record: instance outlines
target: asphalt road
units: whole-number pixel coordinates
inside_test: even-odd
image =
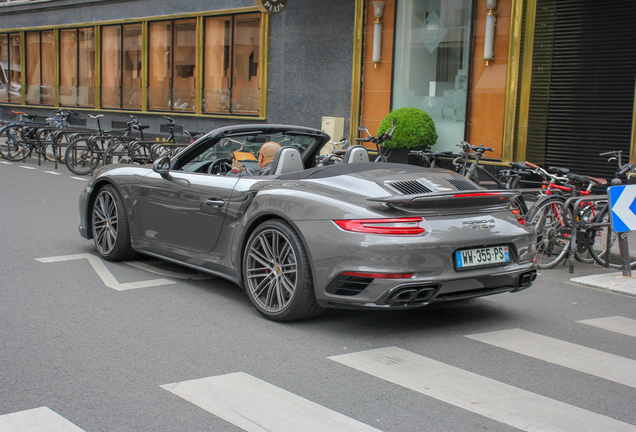
[[[79,237],[77,198],[87,182],[62,167],[56,172],[50,162],[39,167],[36,161],[8,164],[0,160],[0,370],[0,432],[17,431],[296,431],[300,430],[467,431],[549,430],[554,431],[636,431],[636,298],[570,283],[566,266],[542,272],[532,288],[525,291],[405,312],[390,312],[330,310],[314,320],[284,324],[266,321],[257,313],[237,285],[152,259],[141,259],[139,264],[101,262],[91,242]],[[575,276],[605,272],[597,267],[578,263]]]

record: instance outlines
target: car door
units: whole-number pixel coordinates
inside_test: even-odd
[[[173,171],[165,178],[155,172],[150,173],[141,181],[136,209],[136,218],[139,224],[141,240],[161,246],[166,246],[198,253],[204,253],[213,250],[216,245],[234,187],[239,178],[179,171]]]

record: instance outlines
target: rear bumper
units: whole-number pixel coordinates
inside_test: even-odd
[[[515,269],[497,274],[479,275],[449,280],[414,280],[404,281],[388,288],[384,294],[375,302],[366,302],[353,298],[335,298],[319,300],[319,304],[323,307],[334,308],[361,309],[406,309],[419,308],[432,304],[480,297],[509,292],[518,292],[529,288],[538,275],[534,263],[529,265],[519,266]]]

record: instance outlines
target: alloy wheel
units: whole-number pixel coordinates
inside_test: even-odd
[[[266,229],[253,238],[248,247],[248,256],[246,262],[247,289],[250,291],[250,295],[262,310],[271,313],[276,313],[284,310],[292,300],[297,288],[298,269],[297,259],[290,241],[279,229]]]
[[[112,251],[116,243],[118,232],[118,209],[114,198],[109,191],[105,189],[100,192],[96,198],[93,209],[93,235],[95,243],[101,254],[106,255]]]

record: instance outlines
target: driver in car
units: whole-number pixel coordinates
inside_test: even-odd
[[[281,146],[275,142],[271,141],[263,144],[260,149],[257,157],[260,168],[258,175],[261,176],[270,174],[272,163],[278,150]],[[238,161],[234,159],[232,162],[232,169],[226,174],[229,176],[236,176],[240,175],[253,176],[255,171],[249,167],[245,167]]]

